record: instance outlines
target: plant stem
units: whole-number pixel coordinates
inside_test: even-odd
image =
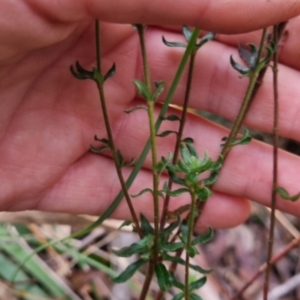
[[[104,89],[102,84],[97,83],[102,111],[106,129],[110,148],[115,165],[118,177],[128,206],[138,234],[141,239],[143,235],[134,209],[128,191],[127,187],[124,180],[115,145],[110,124],[106,103]],[[96,42],[96,46],[97,68],[99,73],[102,77],[101,55],[100,26],[99,20],[95,21]]]
[[[188,229],[188,234],[186,247],[186,251],[185,270],[185,289],[184,293],[185,295],[185,299],[189,300],[189,259],[190,255],[189,254],[189,248],[190,250],[193,235],[195,216],[196,206],[197,200],[197,196],[195,193],[191,193],[191,210],[189,214]]]
[[[146,99],[148,106],[148,116],[150,132],[150,138],[152,161],[152,169],[153,191],[154,217],[154,231],[153,252],[150,260],[145,282],[144,283],[142,292],[140,296],[140,300],[145,299],[147,293],[153,276],[155,263],[157,263],[159,251],[158,245],[159,239],[159,176],[158,172],[154,170],[157,163],[157,152],[156,135],[154,110],[155,106],[155,101],[152,99]],[[144,35],[145,31],[145,25],[136,25],[138,32],[140,40],[140,44],[141,48],[144,73],[144,79],[147,87],[151,95],[151,82],[148,62],[147,55],[145,39]]]
[[[280,31],[282,32],[287,22],[282,22],[284,23],[276,24],[273,28],[273,41],[275,45],[276,50],[273,56],[273,83],[274,105],[274,109],[273,132],[273,181],[272,186],[271,207],[270,226],[268,243],[267,264],[265,275],[263,294],[264,300],[267,300],[269,288],[269,284],[271,268],[271,262],[273,249],[274,237],[274,233],[276,217],[275,218],[277,190],[278,182],[278,141],[279,137],[278,135],[279,131],[278,124],[279,112],[278,89],[278,51],[279,37]]]
[[[265,43],[267,33],[267,29],[264,27],[261,39],[255,67],[253,74],[251,75],[249,84],[239,112],[237,117],[231,130],[228,138],[221,153],[224,159],[225,160],[231,149],[231,145],[237,134],[243,122],[251,104],[257,91],[257,84],[261,85],[259,76],[262,70],[257,71],[257,68],[260,62],[262,55]],[[266,65],[263,70],[266,69]]]
[[[172,162],[174,166],[177,162],[179,154],[180,144],[182,140],[184,127],[185,125],[187,114],[188,106],[190,95],[193,76],[193,72],[195,63],[196,51],[193,51],[190,55],[190,61],[189,65],[187,83],[185,93],[184,102],[181,115],[179,128],[178,133],[176,137],[176,141]],[[164,227],[170,199],[170,195],[166,195],[162,212],[160,227],[162,229]],[[172,188],[172,180],[170,179],[169,178],[168,185],[169,190],[173,189]]]

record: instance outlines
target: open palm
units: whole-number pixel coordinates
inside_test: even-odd
[[[71,75],[69,67],[78,60],[87,70],[95,66],[94,17],[108,22],[102,23],[103,67],[108,70],[115,61],[117,68],[117,74],[105,84],[105,89],[112,126],[117,145],[127,159],[138,156],[148,137],[148,123],[143,111],[125,115],[123,111],[141,103],[132,84],[132,79],[142,77],[138,38],[131,25],[118,25],[113,23],[132,23],[145,22],[166,27],[149,27],[147,34],[147,43],[153,80],[165,80],[169,86],[183,51],[168,48],[161,43],[162,34],[171,41],[182,38],[177,28],[184,23],[219,32],[235,33],[253,30],[300,14],[300,2],[286,1],[271,6],[272,13],[262,17],[269,9],[263,0],[255,9],[243,10],[239,1],[233,1],[226,7],[216,1],[204,7],[182,9],[181,4],[173,5],[172,12],[167,1],[162,5],[155,1],[151,4],[144,1],[130,1],[126,5],[120,1],[82,1],[75,3],[65,0],[53,5],[50,1],[20,1],[16,4],[1,0],[0,49],[0,178],[1,185],[0,204],[1,210],[15,210],[36,209],[62,212],[99,214],[107,208],[120,188],[110,155],[96,155],[89,152],[90,144],[95,143],[92,136],[106,137],[96,86],[92,81],[77,81]],[[218,227],[231,226],[241,222],[249,212],[247,197],[267,205],[270,195],[272,159],[270,147],[254,141],[250,146],[236,148],[226,163],[212,199],[208,204],[202,222]],[[246,37],[237,35],[229,37],[219,36],[219,40],[206,45],[198,56],[191,105],[195,109],[204,109],[233,119],[237,112],[248,80],[241,80],[228,64],[229,56],[236,52],[232,46]],[[281,134],[299,140],[299,122],[297,117],[300,75],[295,42],[290,38],[283,47],[281,77],[282,105]],[[185,131],[196,140],[200,153],[207,149],[212,156],[217,156],[221,138],[227,134],[226,130],[196,116],[190,116]],[[253,112],[247,122],[252,127],[270,131],[272,124],[272,82],[267,75],[266,82],[253,106]],[[300,166],[300,159],[283,151],[280,158],[281,166],[285,171],[280,174],[280,184],[293,192],[297,191],[296,177]],[[132,188],[133,193],[150,185],[150,156],[143,170]],[[300,205],[281,201],[279,208],[300,215]],[[165,155],[172,150],[172,139],[158,141],[160,154]],[[142,198],[134,201],[138,210],[149,211],[150,199]],[[122,203],[115,213],[116,218],[129,218],[126,204]],[[183,97],[184,81],[179,87],[173,103],[180,105]],[[232,7],[236,7],[237,19],[229,22],[228,13]],[[300,28],[299,18],[290,22],[290,28]],[[205,17],[198,21],[196,16],[205,10]],[[233,209],[236,214],[235,218],[228,218]],[[255,33],[246,38],[257,38]],[[173,207],[180,205],[176,199]],[[129,174],[129,169],[124,171],[125,176]]]

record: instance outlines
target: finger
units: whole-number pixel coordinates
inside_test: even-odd
[[[284,64],[298,70],[300,69],[300,61],[299,44],[298,33],[300,29],[300,17],[296,17],[288,21],[281,39],[279,45],[279,61]],[[245,34],[233,35],[217,35],[216,38],[217,40],[228,44],[234,46],[241,44],[253,43],[258,45],[261,37],[261,31],[256,31],[249,33]],[[272,28],[270,28],[269,32],[272,33]]]
[[[232,68],[229,61],[231,54],[235,60],[241,63],[236,49],[218,42],[212,41],[202,47],[197,55],[193,77],[192,90],[190,100],[190,106],[196,109],[201,109],[224,117],[230,120],[235,120],[246,92],[249,81],[249,78],[240,78],[239,73]],[[300,94],[300,72],[284,65],[280,64],[278,76],[279,99],[280,103],[279,121],[280,135],[300,141],[299,131],[300,119],[297,115],[300,108],[300,103],[298,95]],[[166,82],[171,82],[182,54],[182,50],[173,48],[169,48],[158,42],[160,34],[156,35],[157,31],[151,31],[148,36],[148,43],[152,78],[156,80],[166,80]],[[267,132],[271,132],[273,124],[273,91],[272,72],[269,68],[262,85],[252,105],[245,122],[247,126]],[[181,105],[184,99],[186,76],[181,82],[178,87],[173,103]],[[166,39],[170,41],[176,41],[181,39],[180,35],[170,33],[165,35]]]
[[[87,0],[74,3],[74,1],[67,0],[56,2],[27,0],[27,2],[34,10],[46,15],[51,19],[58,20],[66,22],[82,20],[90,17],[116,23],[129,23],[133,24],[137,23],[178,25],[187,24],[214,31],[232,33],[245,32],[260,28],[292,18],[300,13],[300,1],[288,0],[278,0],[270,2],[261,0],[254,3],[236,0],[226,1],[193,1],[189,0],[183,1],[160,1],[132,0],[124,2],[119,0],[109,1]]]
[[[270,201],[272,185],[272,172],[273,168],[272,161],[272,147],[263,143],[253,140],[250,145],[244,146],[238,146],[233,149],[226,161],[219,178],[213,189],[219,193],[233,195],[239,198],[251,199],[264,205],[270,205]],[[183,137],[192,137],[195,141],[195,146],[200,156],[203,156],[206,150],[211,158],[216,160],[220,152],[220,148],[221,140],[224,136],[228,136],[228,130],[196,115],[189,115],[186,124]],[[118,148],[127,159],[138,156],[146,141],[149,135],[147,117],[142,113],[135,112],[126,117],[126,125],[117,133],[124,138],[118,140]],[[291,195],[298,193],[298,183],[294,180],[297,176],[300,165],[300,158],[284,151],[279,151],[279,185],[287,189]],[[158,157],[164,156],[167,157],[169,152],[173,152],[175,136],[170,136],[169,138],[157,138],[158,148]],[[278,199],[278,208],[282,210],[296,215],[300,215],[300,202],[294,203]],[[176,125],[171,123],[164,122],[161,131],[166,130],[176,130]],[[149,155],[145,163],[145,167],[151,169],[151,158]]]
[[[106,210],[120,189],[119,183],[113,163],[111,159],[89,153],[84,156],[75,164],[71,167],[57,184],[47,192],[44,196],[32,209],[51,211],[86,214],[101,214]],[[250,208],[248,201],[240,198],[218,193],[214,193],[206,207],[205,213],[198,225],[199,227],[210,226],[214,228],[224,228],[236,226],[245,220],[249,216]],[[132,199],[137,215],[142,213],[151,220],[153,220],[153,201],[149,194],[144,194],[143,196]],[[151,188],[151,173],[142,169],[135,182],[130,190],[130,194],[136,194],[145,188]],[[131,218],[126,202],[122,201],[111,217],[126,220]],[[188,204],[190,200],[188,196],[171,199],[170,206],[171,211],[183,205]],[[124,169],[124,173],[128,175],[130,169]],[[20,208],[17,204],[12,210],[19,210]],[[160,206],[164,204],[161,201]]]

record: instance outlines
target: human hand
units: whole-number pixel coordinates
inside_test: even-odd
[[[107,156],[91,154],[89,148],[95,133],[100,137],[106,137],[97,91],[93,82],[74,80],[68,69],[77,59],[87,70],[95,65],[94,28],[94,18],[115,23],[148,23],[158,25],[148,29],[146,41],[149,55],[152,79],[170,82],[183,52],[165,47],[161,41],[162,34],[169,40],[180,39],[179,30],[173,29],[185,24],[224,33],[238,33],[256,29],[288,19],[300,13],[300,2],[284,0],[275,2],[257,1],[256,5],[242,3],[238,0],[223,4],[218,1],[188,5],[188,0],[179,3],[135,1],[128,2],[118,1],[60,1],[54,4],[49,1],[27,1],[13,3],[6,1],[1,2],[0,47],[0,124],[1,142],[0,147],[1,185],[0,206],[1,210],[16,210],[35,209],[61,212],[99,214],[107,208],[120,188],[111,159]],[[123,110],[141,103],[132,84],[132,79],[141,77],[138,37],[130,25],[102,23],[104,69],[109,68],[114,61],[117,66],[117,74],[105,86],[111,121],[117,145],[127,159],[138,156],[147,139],[148,125],[143,113],[124,114]],[[272,172],[272,147],[254,141],[248,146],[234,148],[226,163],[212,197],[208,202],[201,222],[217,228],[233,226],[243,221],[249,212],[248,198],[264,204],[269,204]],[[225,37],[220,35],[219,41],[210,42],[201,49],[196,64],[191,106],[196,109],[204,109],[231,119],[235,118],[247,84],[247,79],[241,80],[229,64],[229,56],[235,52],[233,47],[241,38],[248,42],[249,35]],[[288,24],[290,35],[281,51],[280,82],[280,126],[282,135],[299,140],[297,117],[300,73],[297,55],[297,39],[292,38],[300,24],[299,17]],[[186,133],[193,138],[201,154],[205,149],[213,156],[217,156],[221,139],[228,131],[197,116],[190,116],[186,126]],[[272,120],[272,83],[268,74],[253,106],[251,116],[246,121],[248,126],[271,132]],[[295,179],[300,166],[300,158],[281,151],[280,157],[279,183],[292,193],[299,191]],[[150,156],[130,192],[135,193],[150,184]],[[278,208],[300,215],[300,204],[279,201]],[[148,198],[134,199],[136,209],[147,213],[151,204]],[[164,155],[172,150],[171,139],[161,139],[159,143],[159,154]],[[114,217],[128,219],[130,214],[123,202],[115,212]],[[182,83],[173,102],[180,105],[183,99],[184,87]],[[185,199],[177,200],[170,203],[173,208],[183,203]],[[123,169],[125,174],[129,174],[130,170]]]

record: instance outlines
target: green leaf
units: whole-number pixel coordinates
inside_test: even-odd
[[[144,110],[148,111],[148,107],[143,105],[139,105],[141,106],[136,106],[130,109],[126,110],[123,111],[127,114],[129,114],[134,111],[143,109]]]
[[[92,145],[90,145],[90,151],[94,153],[99,154],[103,152],[108,149],[110,149],[109,146],[105,145],[100,147],[95,147]]]
[[[201,235],[197,237],[192,241],[192,245],[194,246],[198,244],[204,244],[212,240],[214,236],[214,232],[212,228],[210,226],[209,228],[209,232],[205,235],[203,236]]]
[[[189,295],[189,299],[192,300],[203,300],[201,297],[196,294],[192,293]]]
[[[155,272],[157,279],[157,281],[159,286],[162,291],[166,291],[167,289],[171,288],[172,284],[171,286],[170,278],[169,274],[164,264],[160,263],[156,265],[155,266]]]
[[[186,48],[187,45],[185,43],[177,42],[168,42],[164,37],[163,35],[162,40],[163,42],[166,46],[171,47],[181,47]]]
[[[160,231],[161,240],[165,241],[166,239],[167,241],[170,235],[173,231],[174,230],[179,226],[180,222],[180,218],[178,214],[176,216],[176,221],[169,224],[167,227]]]
[[[154,230],[150,223],[147,219],[142,213],[141,216],[141,229],[144,235],[153,234],[154,234]]]
[[[129,257],[133,255],[134,254],[138,254],[142,253],[143,254],[147,252],[149,252],[151,244],[153,240],[154,236],[152,234],[148,234],[150,235],[147,235],[142,239],[138,242],[131,245],[127,247],[123,247],[122,249],[118,250],[112,250],[113,253],[118,256],[123,257]]]
[[[109,147],[110,143],[109,140],[104,138],[101,139],[96,136],[98,135],[94,135],[94,139],[95,141],[102,142],[104,144],[108,145]]]
[[[206,277],[203,277],[189,284],[189,291],[191,291],[199,289],[206,283],[207,279]]]
[[[237,63],[233,60],[232,56],[230,56],[230,62],[233,68],[239,72],[241,74],[247,76],[250,74],[251,71],[252,70],[247,67],[241,65]]]
[[[174,296],[172,300],[180,300],[184,298],[184,293],[182,292],[180,293],[175,296]]]
[[[148,88],[146,84],[141,81],[137,80],[134,80],[133,82],[135,85],[138,91],[138,92],[142,97],[142,98],[148,102],[148,101],[152,101],[151,93]]]
[[[206,187],[200,187],[202,188],[198,189],[195,191],[199,200],[204,201],[206,201],[212,194],[212,192]]]
[[[213,184],[217,181],[218,177],[218,173],[212,173],[211,176],[203,180],[204,185],[208,186]]]
[[[176,134],[177,136],[178,132],[176,131],[166,130],[168,131],[165,131],[159,134],[156,134],[157,137],[165,137],[171,134]]]
[[[124,158],[119,150],[117,150],[117,155],[118,163],[120,167],[123,167],[125,162]]]
[[[187,220],[184,220],[181,225],[180,228],[182,242],[183,241],[186,245],[188,236],[189,230],[188,224]]]
[[[198,250],[194,247],[192,246],[188,248],[187,251],[188,255],[193,258],[194,257],[198,254],[199,254]]]
[[[131,278],[137,270],[145,264],[147,263],[147,260],[143,259],[141,259],[137,261],[128,266],[120,275],[112,279],[113,282],[116,283],[121,283],[125,282]]]
[[[164,118],[163,119],[163,120],[174,121],[180,121],[181,120],[178,116],[174,115],[170,115]]]
[[[165,82],[163,81],[156,81],[155,83],[156,89],[153,94],[152,97],[153,101],[156,101],[163,91],[164,90]]]
[[[131,195],[132,198],[136,198],[142,195],[147,192],[151,192],[149,193],[153,194],[153,190],[149,188],[146,188],[144,189],[137,194]]]
[[[247,47],[243,45],[239,45],[238,48],[239,55],[249,68],[252,69],[255,67],[257,59],[258,52],[258,48],[253,44],[248,44]]]
[[[167,252],[174,252],[176,251],[184,248],[185,244],[181,242],[173,242],[171,243],[164,243],[160,245],[160,249],[161,249]]]
[[[110,68],[104,76],[104,81],[105,81],[109,78],[115,75],[116,71],[116,65],[114,62],[111,68]]]
[[[178,263],[178,264],[185,265],[185,261],[182,258],[174,256],[168,255],[168,254],[164,252],[162,255],[164,259],[165,260]],[[200,274],[204,274],[204,275],[208,274],[212,272],[212,270],[208,270],[204,269],[197,265],[189,264],[189,267],[194,270],[200,273]]]
[[[168,158],[166,159],[163,157],[162,157],[160,162],[155,166],[154,165],[153,170],[160,173],[164,171],[172,159],[174,154],[170,153]]]
[[[185,188],[181,188],[176,190],[171,191],[168,186],[166,182],[165,182],[163,187],[163,191],[168,195],[172,197],[176,197],[184,193],[189,193],[189,189]]]
[[[189,164],[191,160],[191,156],[189,151],[187,147],[185,145],[187,144],[180,144],[180,150],[181,156],[183,160],[186,164]]]
[[[185,144],[189,151],[191,155],[197,158],[199,158],[198,154],[195,148],[192,144],[193,143],[187,143]]]
[[[174,273],[170,273],[169,276],[170,274],[169,280],[171,281],[172,285],[181,290],[184,291],[185,287],[185,285],[177,280],[174,275]]]
[[[192,31],[190,30],[188,26],[184,25],[182,29],[183,35],[184,35],[186,40],[187,40],[187,42],[189,41],[192,35]]]
[[[209,41],[213,39],[214,39],[215,35],[215,33],[213,32],[209,32],[201,38],[199,42],[196,46],[198,47],[196,48],[199,48]]]
[[[283,199],[288,200],[293,202],[297,201],[300,197],[300,192],[293,196],[290,196],[287,190],[281,187],[277,187],[276,190],[277,192]]]
[[[129,226],[133,224],[133,222],[129,220],[124,221],[121,225],[120,225],[118,229],[121,229],[123,227]]]
[[[133,158],[128,162],[124,162],[122,167],[129,167],[134,165],[135,163],[135,158]]]
[[[194,140],[192,138],[189,137],[184,139],[180,142],[187,144],[188,143],[194,143]]]
[[[239,145],[245,145],[250,143],[252,139],[251,134],[250,136],[249,130],[246,129],[242,137],[240,138],[235,138],[230,145],[230,147],[236,146]],[[227,137],[223,137],[222,139],[223,141],[227,141]],[[225,144],[223,144],[222,143],[221,148],[224,147]]]
[[[169,172],[169,177],[171,178],[172,182],[182,185],[186,186],[184,185],[186,185],[185,180],[179,177],[174,173],[170,171]],[[168,167],[167,168],[168,170]]]

